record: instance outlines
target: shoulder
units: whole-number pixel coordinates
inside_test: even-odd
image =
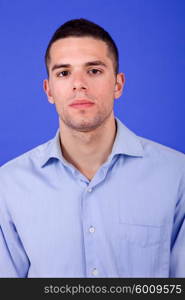
[[[47,151],[48,148],[52,141],[53,140],[50,140],[32,149],[13,159],[9,161],[0,167],[0,175],[1,179],[4,176],[8,175],[9,177],[13,174],[16,177],[16,173],[23,172],[23,173],[33,168],[37,168],[39,167],[44,156]]]
[[[178,151],[174,149],[164,145],[156,142],[152,140],[139,136],[137,136],[139,139],[141,143],[144,150],[145,155],[147,155],[161,158],[166,159],[171,159],[176,161],[180,161],[185,163],[185,154],[182,152]]]
[[[138,136],[140,142],[142,146],[144,155],[143,158],[150,161],[156,168],[156,166],[160,167],[160,166],[164,167],[170,172],[176,171],[179,173],[184,174],[185,172],[185,154],[172,148],[168,147],[164,145],[140,136]]]

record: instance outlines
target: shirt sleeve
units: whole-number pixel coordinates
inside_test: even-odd
[[[174,223],[173,225],[171,249],[170,266],[170,277],[185,277],[185,177],[184,175],[179,187],[179,192],[178,201],[176,205],[176,210],[174,218]]]
[[[0,200],[0,277],[3,278],[18,277],[22,278],[26,277],[29,269],[29,260],[25,251],[18,233],[14,224],[1,198]]]

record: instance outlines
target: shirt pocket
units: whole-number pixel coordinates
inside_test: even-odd
[[[120,230],[119,253],[119,261],[120,277],[156,277],[160,271],[159,260],[160,252],[164,234],[163,230],[163,226],[155,226],[144,224],[137,224],[119,223]]]
[[[136,224],[120,223],[120,231],[121,239],[125,241],[130,244],[132,244],[139,247],[152,247],[159,244],[162,240],[162,226],[155,226],[143,224]]]

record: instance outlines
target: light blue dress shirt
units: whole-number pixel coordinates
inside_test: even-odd
[[[112,151],[107,160],[99,169],[91,181],[84,176],[72,165],[63,158],[61,151],[59,139],[59,130],[53,139],[9,162],[0,168],[0,277],[167,277],[185,277],[185,155],[179,152],[144,138],[137,136],[116,119],[117,125],[117,133]]]

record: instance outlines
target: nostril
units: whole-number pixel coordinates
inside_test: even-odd
[[[88,88],[84,86],[77,86],[79,87],[75,86],[74,85],[73,90],[86,90]]]

